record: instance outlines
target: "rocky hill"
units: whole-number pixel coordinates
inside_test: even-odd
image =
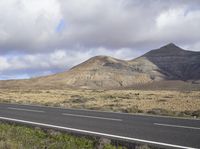
[[[45,87],[58,88],[63,87],[86,88],[90,88],[94,89],[99,88],[107,89],[114,88],[124,88],[134,86],[138,86],[158,82],[165,81],[192,81],[198,84],[198,82],[200,79],[200,52],[186,51],[171,43],[158,49],[151,51],[135,59],[127,61],[114,58],[106,56],[97,56],[90,59],[76,66],[65,72],[53,75],[26,80],[0,81],[0,88],[13,87]]]
[[[186,51],[180,48],[173,44],[169,44],[165,46],[160,48],[160,49],[149,51],[151,52],[149,52],[142,56],[145,57],[151,62],[155,64],[159,69],[162,74],[164,74],[167,80],[181,80],[185,81],[190,80],[200,80],[200,52],[198,52]]]

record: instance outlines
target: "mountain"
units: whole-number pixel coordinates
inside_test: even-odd
[[[67,71],[53,75],[26,80],[0,81],[0,87],[6,88],[7,86],[20,87],[40,87],[63,88],[67,87],[82,88],[93,88],[91,89],[101,88],[105,89],[109,88],[120,88],[136,86],[154,83],[154,82],[169,81],[189,81],[198,82],[200,79],[200,52],[187,51],[180,48],[174,44],[171,43],[158,49],[153,50],[135,59],[127,61],[114,58],[106,56],[97,56],[93,57],[86,61],[74,67]]]
[[[164,74],[167,80],[181,80],[185,81],[190,80],[199,80],[200,78],[200,52],[198,52],[186,51],[182,49],[171,43],[159,49],[150,51],[144,55],[148,60],[156,65],[159,69],[162,74]]]

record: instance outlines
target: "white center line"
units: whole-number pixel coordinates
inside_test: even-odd
[[[154,125],[156,125],[168,127],[182,128],[189,129],[195,129],[200,130],[200,128],[196,127],[186,126],[180,125],[176,125],[166,124],[154,123]]]
[[[60,126],[49,124],[42,123],[30,121],[23,120],[11,118],[4,117],[0,117],[0,120],[6,120],[20,123],[36,125],[41,126],[53,128],[66,130],[67,131],[72,131],[82,133],[93,135],[97,135],[119,139],[130,141],[141,142],[146,143],[159,145],[164,146],[176,148],[181,149],[197,149],[197,148],[185,146],[177,145],[166,143],[153,141],[141,139],[128,137],[116,135],[110,134],[99,132],[92,131],[80,129],[67,127]]]
[[[34,112],[43,113],[45,111],[35,110],[28,109],[18,108],[8,107],[8,109],[13,110],[23,111]]]
[[[122,121],[122,119],[106,118],[107,117],[97,117],[93,116],[81,115],[74,114],[62,113],[62,115],[70,116],[77,117],[91,118],[96,119],[110,120],[113,121]]]

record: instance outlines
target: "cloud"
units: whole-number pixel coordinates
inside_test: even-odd
[[[172,42],[174,41],[181,44],[192,44],[199,39],[200,31],[198,30],[200,14],[200,1],[196,0],[190,1],[185,0],[181,1],[176,1],[170,0],[166,1],[152,0],[143,2],[138,0],[94,0],[89,2],[86,0],[41,0],[3,0],[0,4],[0,49],[1,53],[7,53],[12,51],[33,53],[54,51],[56,49],[72,49],[75,47],[80,45],[89,48],[104,47],[109,49],[130,48],[143,48],[150,47],[168,42]],[[188,30],[184,30],[186,26]]]
[[[10,66],[10,65],[7,60],[6,58],[2,57],[0,57],[0,72],[9,68]]]
[[[195,0],[191,1],[185,0],[180,1],[168,0],[164,1],[156,0],[143,1],[139,0],[93,0],[89,2],[85,0],[11,0],[2,0],[0,4],[0,78],[6,78],[5,76],[20,78],[20,76],[28,77],[58,72],[69,68],[74,65],[79,63],[86,59],[96,55],[108,55],[125,59],[129,59],[138,56],[148,50],[156,48],[168,43],[173,42],[190,50],[200,51],[200,43],[199,45],[200,32],[199,28],[200,24],[200,0]]]
[[[184,8],[174,9],[170,9],[166,11],[165,11],[158,16],[156,22],[157,30],[156,35],[165,40],[171,40],[176,41],[183,44],[186,43],[191,43],[198,42],[198,40],[200,37],[200,35],[198,29],[200,25],[200,21],[196,21],[196,20],[200,20],[200,9],[195,11],[187,12],[186,14],[187,8],[188,7],[182,7]]]
[[[55,27],[56,27],[63,15],[60,12],[60,7],[59,3],[55,0],[41,0],[43,1],[37,0],[3,0],[0,4],[0,17],[1,15],[0,22],[0,51],[6,53],[11,51],[15,51],[22,52],[20,51],[32,52],[36,51],[45,47],[47,48],[46,44],[50,43],[52,39],[48,38],[53,36]]]
[[[103,48],[100,48],[96,49],[91,49],[86,51],[86,52],[65,50],[63,49],[56,50],[50,53],[46,54],[29,54],[15,55],[9,56],[11,55],[6,55],[3,57],[0,56],[0,79],[8,79],[13,77],[13,73],[17,73],[16,77],[13,78],[27,78],[51,74],[63,71],[63,70],[67,70],[72,67],[92,57],[92,56],[101,55],[106,55],[124,59],[131,59],[140,55],[141,55],[141,52],[134,53],[133,54],[132,49],[119,49],[115,51],[110,50]]]

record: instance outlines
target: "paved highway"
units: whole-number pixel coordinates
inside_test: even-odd
[[[195,148],[200,148],[200,120],[185,119],[165,117],[151,116],[131,114],[116,113],[110,112],[101,112],[88,110],[65,109],[40,106],[26,105],[10,104],[0,103],[0,120],[13,121],[11,122],[22,123],[28,125],[32,125],[36,126],[45,127],[83,134],[91,135],[96,136],[102,136],[119,140],[124,140],[132,142],[144,143],[151,144],[162,147],[167,148],[178,148],[182,149]]]

